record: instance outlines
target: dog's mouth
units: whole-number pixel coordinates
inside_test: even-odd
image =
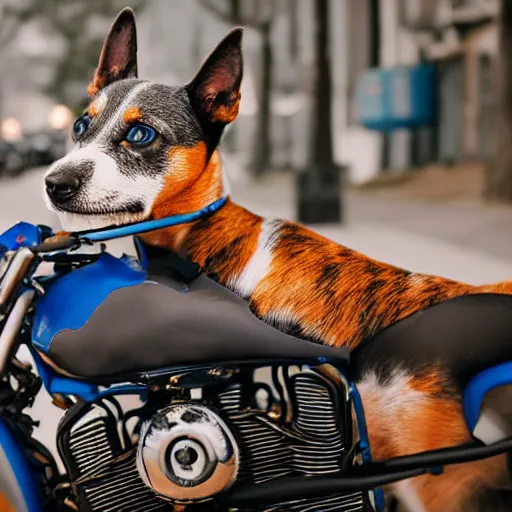
[[[146,219],[147,213],[142,202],[136,201],[112,208],[95,205],[64,207],[60,205],[53,208],[59,216],[63,229],[71,232],[96,230],[112,226],[120,226],[140,222]]]
[[[76,205],[71,206],[57,205],[53,204],[54,209],[59,213],[65,213],[80,216],[112,216],[135,215],[139,215],[144,213],[145,207],[142,201],[132,201],[122,205],[111,208],[99,205]]]

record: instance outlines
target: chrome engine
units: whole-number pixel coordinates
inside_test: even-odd
[[[316,476],[341,473],[351,461],[352,433],[343,389],[316,371],[304,368],[276,367],[259,376],[253,372],[234,371],[199,388],[181,390],[180,397],[155,410],[147,405],[128,413],[123,412],[114,399],[98,403],[84,411],[70,410],[61,425],[59,436],[59,449],[74,482],[79,510],[96,511],[153,511],[182,509],[183,505],[187,511],[240,510],[222,504],[222,497],[238,486],[263,483],[288,476]],[[357,492],[314,499],[277,503],[263,507],[255,505],[254,510],[281,511],[369,511],[366,493]]]
[[[138,448],[137,461],[139,472],[147,486],[155,490],[159,495],[164,496],[175,502],[187,503],[211,498],[228,489],[235,482],[239,469],[239,449],[229,428],[217,414],[203,405],[190,403],[172,405],[158,413],[143,425]]]

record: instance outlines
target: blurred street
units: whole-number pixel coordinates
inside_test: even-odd
[[[512,278],[512,209],[503,207],[485,207],[476,203],[442,202],[435,205],[419,201],[386,199],[376,192],[349,192],[347,196],[346,212],[348,221],[344,226],[334,225],[317,226],[313,228],[338,242],[377,258],[417,271],[434,273],[474,283]],[[0,181],[0,229],[4,229],[21,220],[47,224],[57,228],[57,218],[47,210],[43,200],[42,187],[43,169],[33,169],[16,179]],[[259,182],[243,178],[232,170],[232,196],[235,201],[260,214],[271,217],[294,218],[294,197],[291,176],[287,174],[276,174]],[[54,449],[53,438],[56,424],[62,412],[50,404],[50,398],[42,393],[32,411],[36,418],[44,421],[44,430],[38,429],[37,436]],[[21,359],[27,359],[28,353],[22,349]],[[126,239],[123,244],[128,251],[131,244]]]

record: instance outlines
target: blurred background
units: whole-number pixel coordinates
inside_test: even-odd
[[[69,149],[68,127],[87,103],[86,86],[91,78],[108,28],[119,10],[129,4],[138,14],[139,77],[168,84],[182,84],[190,80],[207,54],[234,24],[246,27],[244,39],[245,67],[240,116],[226,132],[221,148],[235,200],[258,213],[274,217],[294,218],[306,223],[335,240],[372,256],[407,268],[476,283],[512,277],[512,0],[125,0],[0,0],[0,230],[20,220],[58,226],[57,219],[44,207],[42,177],[47,166]],[[49,410],[47,396],[37,402],[35,417],[53,419],[38,436],[48,441],[59,412]]]

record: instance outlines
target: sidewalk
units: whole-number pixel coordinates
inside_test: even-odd
[[[426,201],[393,198],[393,194],[384,194],[372,191],[360,191],[348,190],[345,195],[345,225],[315,226],[311,228],[334,240],[371,256],[412,270],[442,275],[475,284],[512,278],[512,207],[500,206],[486,206],[474,201]],[[256,213],[271,217],[294,219],[294,190],[292,176],[288,174],[273,174],[259,182],[238,180],[232,183],[232,195],[233,199]]]

